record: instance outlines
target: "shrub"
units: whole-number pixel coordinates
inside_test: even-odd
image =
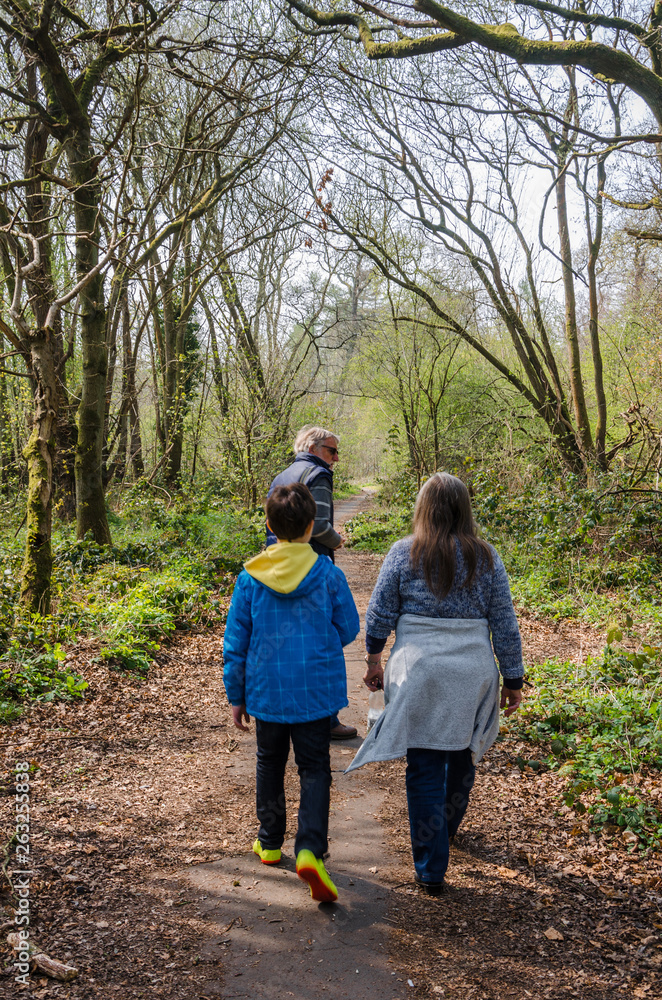
[[[28,652],[23,644],[14,641],[0,659],[0,721],[11,721],[19,715],[21,703],[27,700],[38,701],[69,700],[80,698],[89,685],[83,678],[67,669],[62,669],[61,665],[65,658],[65,652],[59,644],[53,646],[47,645],[39,652]]]
[[[126,492],[113,524],[114,545],[99,545],[91,537],[77,542],[66,527],[59,526],[54,537],[53,612],[47,616],[32,614],[20,606],[17,573],[21,551],[16,547],[6,558],[0,583],[0,669],[4,670],[0,696],[0,720],[15,718],[23,702],[37,699],[81,696],[80,678],[54,667],[54,659],[63,659],[62,645],[90,635],[99,641],[99,658],[115,667],[145,674],[162,642],[178,630],[221,621],[225,608],[222,597],[232,586],[231,574],[238,572],[245,560],[259,550],[264,538],[264,513],[236,511],[210,488],[179,496],[170,504],[155,499],[155,491],[138,484]]]
[[[609,644],[600,658],[590,659],[583,665],[553,660],[532,667],[528,675],[534,682],[534,690],[510,724],[510,729],[541,749],[546,764],[568,778],[564,801],[581,813],[588,812],[594,826],[600,827],[610,823],[632,830],[646,846],[662,838],[662,818],[645,797],[637,782],[637,776],[651,769],[662,770],[662,649],[646,645],[636,653]]]

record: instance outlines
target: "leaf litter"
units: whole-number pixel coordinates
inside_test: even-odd
[[[68,663],[91,684],[85,702],[36,704],[3,734],[0,781],[3,845],[10,840],[13,822],[12,768],[17,760],[29,760],[36,769],[31,785],[31,832],[35,874],[31,888],[31,931],[53,958],[78,968],[79,978],[67,984],[31,976],[30,996],[104,1000],[119,995],[129,1000],[153,996],[174,1000],[214,994],[223,975],[222,946],[202,894],[180,879],[183,867],[245,852],[255,827],[252,753],[231,726],[220,674],[221,630],[176,635],[146,679],[113,672],[95,661],[95,644],[85,640],[68,653]],[[585,1000],[610,1000],[617,994],[646,998],[662,995],[662,864],[658,855],[639,858],[619,836],[590,833],[584,818],[562,805],[560,777],[553,773],[520,772],[516,760],[526,746],[508,736],[481,762],[469,812],[452,851],[446,891],[439,899],[418,894],[413,881],[402,760],[371,767],[365,778],[384,791],[381,815],[395,862],[378,867],[381,884],[389,889],[390,962],[415,997],[458,997],[480,1000],[581,997]],[[580,656],[604,641],[593,629],[522,616],[529,659]],[[375,557],[351,553],[352,585],[370,589],[380,564]],[[25,990],[13,983],[12,953],[2,936],[4,972],[0,977],[0,997],[15,997]],[[15,900],[5,880],[0,901],[10,919]],[[288,799],[296,794],[296,780],[288,777]]]

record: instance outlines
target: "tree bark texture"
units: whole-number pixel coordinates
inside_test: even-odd
[[[44,326],[50,305],[56,296],[53,269],[52,237],[50,231],[51,197],[38,172],[48,167],[47,160],[49,132],[43,123],[34,119],[27,125],[24,156],[25,176],[33,179],[26,186],[27,231],[39,242],[40,252],[39,265],[26,278],[37,329]],[[54,505],[60,516],[69,519],[75,515],[74,453],[76,432],[66,381],[65,353],[61,317],[58,313],[49,336],[56,382],[59,394],[58,415],[54,428],[55,450],[53,469]],[[28,65],[26,72],[29,94],[37,100],[36,65]]]
[[[36,383],[34,419],[31,434],[23,453],[28,469],[28,490],[25,551],[21,578],[21,601],[34,611],[46,615],[50,609],[50,600],[52,561],[51,537],[53,490],[53,464],[55,445],[54,435],[58,414],[58,390],[52,346],[52,332],[46,329],[37,329],[31,333],[31,363]]]
[[[603,226],[603,201],[602,194],[605,184],[605,158],[599,157],[597,166],[598,172],[595,233],[592,238],[589,225],[589,257],[587,265],[589,288],[589,330],[594,370],[594,382],[596,398],[597,416],[595,435],[595,448],[597,465],[602,471],[606,471],[608,467],[606,456],[607,401],[604,387],[603,366],[598,326],[599,309],[596,268],[602,240]],[[590,223],[590,218],[587,206],[587,218]]]
[[[97,274],[80,293],[81,349],[83,371],[81,397],[77,418],[78,432],[75,461],[77,516],[77,536],[80,540],[90,531],[98,544],[109,544],[111,539],[106,512],[102,473],[102,460],[107,370],[106,318],[103,277]],[[78,280],[83,279],[98,264],[98,247],[100,194],[96,167],[87,122],[67,147],[72,178],[75,184],[74,209],[76,224],[76,264]]]
[[[563,284],[565,299],[565,333],[568,359],[571,394],[579,443],[585,465],[594,452],[589,418],[585,398],[581,367],[581,358],[577,320],[571,245],[569,231],[566,189],[566,172],[562,169],[558,178],[556,188],[557,214]]]

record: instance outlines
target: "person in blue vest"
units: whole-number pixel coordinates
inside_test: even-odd
[[[333,467],[339,459],[339,436],[323,428],[306,426],[299,431],[293,445],[295,461],[276,477],[271,484],[267,497],[268,499],[276,487],[300,482],[308,487],[316,504],[316,513],[310,545],[316,553],[327,556],[335,562],[335,551],[344,544],[344,539],[333,527]],[[332,739],[339,740],[351,739],[357,736],[357,728],[342,724],[336,714],[331,720],[330,734]],[[277,538],[267,525],[266,536],[266,546],[277,544]]]

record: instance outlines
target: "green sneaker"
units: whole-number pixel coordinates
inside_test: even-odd
[[[338,897],[338,891],[329,876],[321,859],[317,859],[310,850],[302,850],[297,854],[296,865],[297,876],[309,884],[311,897],[318,902],[334,902]]]
[[[257,838],[253,845],[253,852],[259,857],[263,864],[272,865],[279,863],[281,860],[281,850],[279,849],[267,850],[269,849],[263,849],[260,841]]]

